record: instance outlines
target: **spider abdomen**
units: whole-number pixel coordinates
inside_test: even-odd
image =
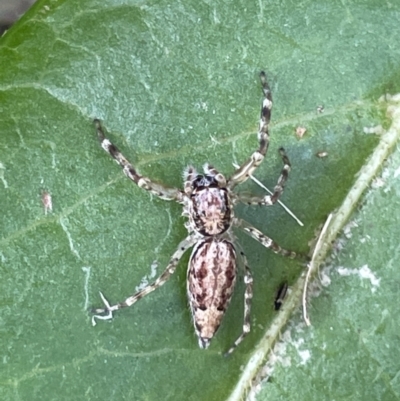
[[[208,347],[212,338],[220,325],[223,316],[230,302],[235,284],[236,280],[236,253],[233,244],[228,240],[211,237],[205,239],[196,245],[192,253],[189,264],[187,282],[187,289],[188,297],[196,333],[198,337],[200,347],[204,349]]]

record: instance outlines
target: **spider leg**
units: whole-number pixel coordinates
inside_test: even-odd
[[[241,219],[235,218],[233,220],[233,225],[240,228],[254,239],[260,243],[267,248],[272,250],[274,253],[278,254],[294,259],[296,258],[301,260],[305,259],[303,255],[299,255],[292,251],[281,248],[277,243],[257,229],[248,223]]]
[[[141,188],[148,191],[164,200],[174,200],[182,204],[184,195],[182,191],[176,188],[165,187],[165,186],[151,181],[148,177],[142,176],[137,172],[133,166],[124,156],[114,144],[112,144],[110,140],[106,138],[100,121],[95,118],[94,123],[102,148],[113,157],[122,168],[125,175],[138,185]]]
[[[186,195],[190,196],[192,193],[193,188],[192,187],[192,183],[195,179],[198,174],[196,169],[192,166],[190,165],[185,168],[185,169],[183,173],[184,185],[184,191]]]
[[[103,320],[108,320],[113,318],[112,312],[132,305],[145,296],[157,289],[165,283],[175,271],[179,261],[185,252],[196,243],[198,239],[195,233],[192,233],[180,243],[177,249],[172,256],[168,265],[162,274],[151,284],[147,286],[133,295],[127,298],[122,302],[111,306],[100,291],[100,295],[103,301],[105,307],[92,309],[95,314],[92,318],[92,325],[96,326],[96,319]]]
[[[269,206],[275,204],[283,193],[285,183],[287,182],[289,171],[290,173],[291,166],[290,162],[283,148],[280,148],[279,151],[283,161],[284,165],[273,192],[272,195],[267,195],[264,197],[249,196],[238,194],[237,197],[238,200],[244,203],[253,205],[256,204]]]
[[[238,168],[228,180],[228,186],[231,190],[237,185],[245,182],[248,178],[262,162],[267,152],[269,144],[269,131],[268,131],[271,113],[272,101],[271,91],[267,82],[265,73],[262,70],[260,77],[264,98],[262,103],[260,119],[258,135],[259,149],[254,152],[249,159]]]
[[[236,339],[234,343],[231,347],[223,356],[229,356],[235,349],[244,339],[250,331],[251,327],[250,317],[251,319],[251,302],[253,295],[253,278],[250,269],[248,265],[247,259],[243,252],[240,252],[243,260],[245,272],[244,278],[244,282],[246,286],[244,297],[244,318],[242,332],[240,336]]]

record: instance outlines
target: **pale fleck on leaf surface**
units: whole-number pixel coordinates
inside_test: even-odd
[[[143,173],[170,185],[181,186],[182,169],[189,163],[199,167],[208,161],[228,175],[233,171],[232,161],[243,162],[257,146],[256,135],[261,96],[257,72],[265,68],[273,91],[274,105],[269,155],[256,177],[272,189],[282,167],[276,150],[284,145],[294,167],[282,199],[306,225],[303,229],[277,205],[269,208],[241,207],[236,212],[287,248],[306,253],[308,241],[329,212],[341,204],[356,175],[379,139],[363,133],[363,127],[388,124],[376,100],[382,93],[399,91],[399,7],[371,1],[345,7],[339,4],[282,2],[278,5],[249,1],[221,2],[63,1],[40,1],[0,40],[0,201],[2,212],[0,223],[0,326],[2,357],[0,376],[0,400],[6,400],[188,400],[224,400],[230,395],[255,345],[274,318],[273,303],[275,291],[283,280],[293,283],[303,267],[273,254],[244,235],[238,235],[255,277],[251,333],[229,360],[220,356],[241,332],[244,285],[240,282],[224,321],[208,352],[198,349],[185,296],[186,255],[173,278],[163,287],[133,307],[118,313],[112,322],[101,322],[93,329],[86,308],[100,305],[99,289],[113,302],[123,299],[151,274],[156,260],[159,275],[180,240],[186,235],[179,205],[156,200],[130,183],[98,144],[92,124],[93,117],[102,119],[110,137]],[[52,197],[52,211],[45,212],[41,198],[44,191]],[[300,141],[295,134],[296,126],[306,126],[307,132]],[[242,189],[263,194],[252,182]],[[330,154],[323,160],[314,155],[321,150]],[[315,111],[324,104],[324,114]]]

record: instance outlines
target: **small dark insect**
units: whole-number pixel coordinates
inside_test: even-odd
[[[274,302],[275,310],[278,311],[281,307],[283,303],[285,297],[287,293],[288,287],[288,286],[287,282],[285,282],[281,284],[276,293],[275,301]]]
[[[292,258],[297,257],[296,253],[282,248],[275,242],[257,229],[234,215],[234,206],[239,203],[268,206],[275,204],[281,195],[291,167],[283,147],[279,150],[283,163],[283,168],[272,194],[263,197],[247,196],[234,192],[235,187],[245,182],[261,163],[266,155],[269,144],[269,126],[272,104],[271,92],[266,79],[265,73],[261,72],[260,77],[264,98],[262,103],[258,139],[259,147],[228,179],[208,163],[204,165],[204,173],[199,173],[193,166],[188,166],[184,172],[183,189],[167,187],[141,175],[110,140],[106,138],[100,120],[93,120],[102,147],[122,168],[124,173],[139,187],[162,199],[177,202],[183,206],[183,215],[189,219],[185,225],[189,234],[178,246],[164,272],[151,284],[117,304],[111,306],[101,292],[100,294],[105,307],[96,309],[91,323],[96,324],[96,319],[111,320],[113,312],[132,305],[164,284],[175,271],[180,259],[188,249],[193,248],[187,272],[187,294],[193,318],[194,326],[200,348],[204,349],[208,347],[220,324],[231,299],[237,276],[237,253],[239,253],[244,271],[245,292],[244,297],[244,319],[242,332],[225,355],[232,353],[250,331],[250,318],[251,300],[253,296],[253,278],[245,255],[234,246],[235,237],[232,232],[233,228],[241,229],[258,242],[275,253]]]

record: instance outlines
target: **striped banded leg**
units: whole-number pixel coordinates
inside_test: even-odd
[[[197,171],[194,167],[189,165],[185,169],[183,173],[184,185],[184,191],[186,195],[190,196],[192,193],[192,183],[198,175]]]
[[[251,325],[251,313],[250,315],[251,309],[251,302],[253,295],[253,278],[250,269],[248,265],[247,259],[243,252],[240,252],[244,263],[244,267],[245,271],[244,280],[245,285],[246,285],[244,297],[244,317],[242,333],[236,340],[232,346],[223,356],[229,356],[235,349],[244,339],[250,331]]]
[[[265,235],[260,231],[248,223],[243,220],[234,217],[233,224],[240,228],[260,243],[267,248],[272,250],[274,253],[278,254],[294,259],[296,258],[301,260],[305,259],[303,255],[298,255],[293,251],[287,250],[282,248],[274,241],[269,237]]]
[[[262,162],[267,152],[269,144],[269,131],[268,131],[271,114],[272,104],[272,98],[270,89],[266,79],[266,74],[262,71],[260,74],[260,79],[264,96],[263,102],[262,103],[260,119],[258,135],[259,149],[253,153],[251,157],[235,171],[228,181],[228,186],[231,190],[237,185],[246,181],[248,178]]]
[[[238,200],[244,203],[249,204],[256,204],[269,206],[275,204],[278,200],[282,194],[284,189],[284,186],[288,178],[288,175],[291,169],[291,165],[289,160],[283,148],[280,148],[279,151],[283,161],[284,165],[275,187],[274,186],[274,191],[272,195],[267,195],[263,198],[254,196],[237,195]]]
[[[111,155],[122,168],[125,175],[138,185],[141,188],[148,191],[164,200],[174,200],[180,203],[183,203],[183,193],[180,189],[166,187],[160,184],[152,182],[148,177],[141,176],[119,150],[110,140],[106,138],[100,121],[95,118],[94,124],[97,131],[98,137],[102,147],[105,151]]]
[[[122,302],[111,306],[101,292],[99,292],[105,306],[104,308],[97,308],[93,309],[93,313],[97,313],[92,318],[92,325],[96,326],[96,319],[103,320],[108,320],[113,318],[113,312],[132,305],[145,296],[157,289],[165,283],[175,271],[179,261],[185,252],[196,243],[198,239],[195,234],[191,234],[179,244],[178,248],[173,254],[167,267],[161,275],[152,283],[133,295],[129,297]]]

